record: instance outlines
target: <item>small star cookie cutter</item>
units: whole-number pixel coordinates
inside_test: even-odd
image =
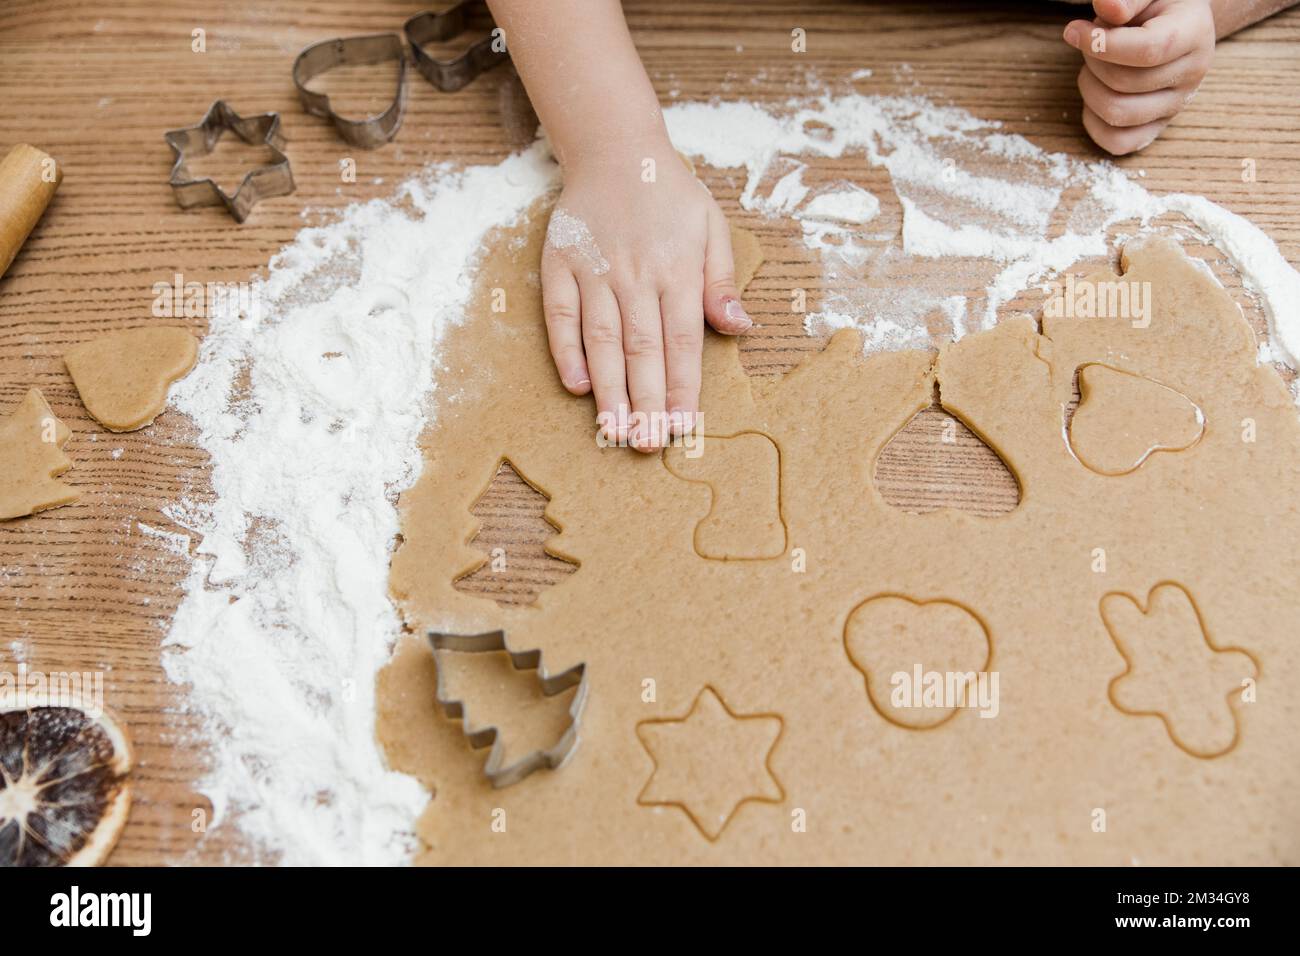
[[[482,73],[505,61],[509,56],[507,51],[492,49],[497,36],[493,33],[477,42],[459,55],[449,60],[439,59],[425,49],[425,44],[449,42],[464,33],[472,15],[487,11],[485,0],[464,0],[439,13],[426,12],[415,15],[405,22],[404,31],[411,48],[417,70],[441,92],[454,92],[464,87]]]
[[[406,100],[406,56],[401,37],[394,33],[386,33],[331,39],[312,44],[301,51],[293,64],[292,77],[304,109],[310,114],[329,119],[343,139],[351,145],[366,149],[376,148],[390,141],[396,134],[402,123]],[[346,119],[331,108],[329,95],[308,89],[307,85],[313,78],[341,65],[370,65],[394,59],[398,64],[397,89],[391,104],[381,113],[359,120]]]
[[[280,114],[272,112],[242,118],[223,100],[216,100],[198,125],[166,132],[164,138],[174,152],[175,158],[169,181],[179,206],[184,209],[205,205],[224,204],[237,223],[243,223],[254,205],[263,199],[293,193],[295,186],[288,158],[284,153],[285,140],[279,128]],[[249,145],[266,145],[272,152],[273,160],[248,172],[233,195],[226,193],[211,177],[193,178],[189,172],[187,163],[190,158],[211,153],[223,133],[231,130]]]
[[[435,696],[447,717],[460,720],[462,731],[474,749],[491,748],[483,770],[495,789],[516,784],[539,768],[558,769],[571,755],[578,744],[578,728],[587,693],[584,662],[549,677],[542,666],[541,650],[514,651],[509,648],[503,629],[474,635],[459,635],[430,631],[427,635],[434,651],[489,652],[505,651],[516,670],[536,670],[544,696],[551,697],[577,685],[577,690],[569,708],[570,723],[557,742],[549,748],[531,751],[503,768],[504,749],[498,730],[493,726],[472,731],[463,700],[450,698],[444,685],[443,668],[438,669]]]

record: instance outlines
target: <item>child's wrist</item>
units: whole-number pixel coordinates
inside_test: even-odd
[[[663,125],[660,121],[646,128],[631,130],[624,128],[605,135],[584,137],[582,141],[557,150],[557,156],[568,175],[579,175],[589,172],[616,170],[621,166],[626,166],[629,174],[640,175],[647,159],[658,163],[667,161],[676,154]]]

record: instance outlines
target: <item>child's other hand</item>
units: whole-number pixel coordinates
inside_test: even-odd
[[[1160,134],[1171,119],[1187,105],[1211,66],[1216,42],[1216,28],[1210,0],[1094,0],[1095,21],[1076,20],[1066,25],[1064,40],[1081,51],[1085,62],[1077,81],[1084,100],[1083,124],[1093,141],[1114,155],[1123,155],[1145,148]]]
[[[752,325],[738,299],[728,221],[705,187],[692,175],[666,141],[646,151],[619,147],[617,154],[566,165],[564,188],[552,215],[542,259],[543,302],[551,353],[564,386],[575,395],[594,393],[599,421],[605,436],[648,452],[662,446],[666,436],[690,429],[699,406],[704,320],[720,333],[739,334]],[[652,182],[646,163],[654,160]]]

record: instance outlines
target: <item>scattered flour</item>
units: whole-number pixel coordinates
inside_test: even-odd
[[[388,597],[387,572],[398,524],[394,497],[418,476],[417,439],[426,420],[439,335],[464,316],[473,259],[488,229],[511,222],[558,180],[555,164],[541,144],[496,166],[433,170],[401,187],[395,200],[353,205],[333,225],[306,229],[271,261],[254,318],[226,310],[213,315],[196,370],[174,390],[176,405],[196,422],[211,460],[215,502],[208,508],[184,502],[168,516],[203,536],[163,653],[168,677],[190,686],[189,705],[207,721],[211,765],[199,788],[213,802],[215,824],[233,819],[261,857],[286,864],[387,864],[405,861],[412,847],[410,830],[428,795],[414,779],[386,770],[374,739],[374,677],[400,633],[400,621]]]
[[[191,542],[190,536],[179,532],[172,532],[158,528],[137,520],[137,528],[146,536],[159,539],[164,546],[173,553],[182,556],[188,556]]]
[[[464,316],[475,254],[489,228],[511,222],[558,182],[558,171],[542,143],[493,167],[433,168],[401,186],[394,199],[351,206],[333,224],[305,230],[271,261],[254,314],[214,313],[197,369],[174,390],[175,402],[197,425],[212,462],[213,502],[177,501],[165,514],[201,539],[163,657],[169,678],[190,686],[189,702],[207,725],[211,768],[199,785],[214,805],[214,824],[235,823],[264,859],[294,864],[384,864],[404,861],[412,848],[411,827],[427,796],[414,780],[386,769],[374,739],[374,676],[401,630],[387,587],[388,566],[398,527],[395,499],[419,474],[418,438],[432,404],[440,336]],[[1131,219],[1137,231],[1167,212],[1182,214],[1222,250],[1262,300],[1272,325],[1271,353],[1293,362],[1300,353],[1300,278],[1260,229],[1198,196],[1154,196],[1113,166],[1051,154],[968,113],[913,97],[869,97],[855,94],[790,104],[778,112],[750,103],[680,104],[663,110],[676,146],[715,166],[744,170],[743,207],[798,221],[805,244],[821,255],[829,296],[807,328],[858,326],[873,349],[925,347],[936,323],[953,339],[995,321],[1002,307],[1026,289],[1081,259],[1109,251],[1107,229]],[[807,185],[813,163],[855,152],[886,172],[902,212],[859,184]],[[599,272],[609,269],[584,222],[561,210],[552,217],[547,242],[579,250]],[[958,269],[962,281],[923,281],[918,270],[937,259]],[[180,548],[181,535],[139,526]]]
[[[594,275],[600,276],[608,273],[610,266],[602,255],[589,228],[584,221],[561,208],[556,208],[552,214],[547,228],[546,244],[558,250],[571,249],[591,267]]]
[[[664,111],[676,147],[711,165],[745,170],[741,206],[769,216],[791,216],[800,222],[806,246],[822,254],[827,278],[836,280],[819,313],[807,315],[806,328],[835,328],[847,323],[862,328],[869,348],[897,348],[928,344],[918,325],[929,317],[946,324],[950,339],[994,324],[1003,308],[1025,290],[1085,258],[1107,255],[1111,227],[1132,220],[1139,235],[1159,217],[1175,213],[1220,250],[1241,274],[1246,290],[1259,298],[1270,325],[1268,354],[1295,367],[1300,356],[1300,277],[1265,233],[1247,220],[1197,195],[1154,195],[1111,163],[1077,161],[1063,154],[1053,154],[959,108],[938,106],[919,96],[826,95],[811,101],[796,101],[773,111],[748,102],[676,104]],[[882,234],[879,204],[838,188],[823,193],[806,185],[810,163],[857,153],[885,171],[902,207],[901,224]],[[983,291],[979,296],[954,296],[954,281]],[[944,260],[944,267],[926,269],[925,260]]]
[[[880,212],[880,201],[868,191],[852,184],[846,184],[842,187],[819,193],[805,204],[801,218],[805,220],[817,220],[861,225],[873,220]]]

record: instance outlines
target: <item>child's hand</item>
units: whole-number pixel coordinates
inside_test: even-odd
[[[551,352],[564,386],[577,396],[594,392],[599,422],[607,439],[625,441],[646,452],[662,446],[666,437],[690,429],[698,412],[704,320],[719,332],[737,335],[752,325],[738,299],[728,223],[717,204],[665,141],[646,151],[619,146],[615,155],[588,157],[566,164],[564,188],[553,213],[542,258],[543,302]],[[652,180],[646,163],[654,162]]]
[[[1094,142],[1114,155],[1123,155],[1143,149],[1159,135],[1172,118],[1188,104],[1209,69],[1215,50],[1216,30],[1211,0],[1094,0],[1097,21],[1075,20],[1067,25],[1063,38],[1083,53],[1085,62],[1077,81],[1084,100],[1083,124]]]

